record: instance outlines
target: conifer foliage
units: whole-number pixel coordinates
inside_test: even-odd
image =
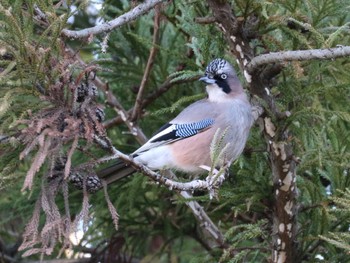
[[[349,174],[350,152],[350,86],[349,7],[347,1],[339,0],[281,1],[168,1],[156,0],[134,1],[82,1],[1,0],[0,7],[0,258],[2,262],[22,262],[41,259],[50,260],[58,256],[64,261],[77,256],[77,262],[349,262],[350,184]],[[256,121],[243,155],[233,164],[225,181],[214,187],[203,187],[193,192],[182,191],[191,178],[181,173],[163,173],[177,183],[166,185],[163,177],[136,164],[124,154],[131,153],[160,127],[189,103],[203,97],[203,86],[196,81],[210,60],[222,56],[235,66],[254,106]],[[98,177],[98,170],[118,157],[139,170],[138,174],[119,180]],[[215,138],[211,145],[214,163],[222,157],[218,150],[221,138]],[[227,170],[223,167],[219,176]]]

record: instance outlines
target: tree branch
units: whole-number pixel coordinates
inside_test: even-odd
[[[98,164],[104,161],[108,161],[114,159],[119,159],[123,161],[127,165],[131,166],[156,182],[160,183],[165,186],[172,190],[188,191],[199,190],[207,190],[211,191],[214,186],[215,182],[208,180],[201,180],[197,179],[189,182],[183,182],[185,183],[175,181],[159,174],[159,173],[155,172],[146,166],[141,163],[134,160],[131,156],[124,154],[116,149],[112,144],[107,138],[102,139],[95,137],[96,141],[105,148],[109,148],[113,155],[108,157],[104,157],[100,160],[97,160]]]
[[[165,0],[146,0],[145,2],[140,4],[128,12],[108,22],[89,28],[77,31],[65,29],[62,30],[62,35],[71,38],[84,38],[102,33],[109,32],[114,29],[119,27],[133,20],[147,12],[158,4]]]
[[[249,72],[248,67],[254,59],[254,51],[250,44],[250,40],[244,34],[249,20],[241,22],[235,16],[230,5],[225,1],[206,0],[212,10],[218,26],[223,32],[230,46],[232,52],[236,57],[246,80],[249,84],[249,91],[253,94],[261,98],[266,102],[268,109],[267,114],[271,116],[260,120],[267,147],[268,148],[271,172],[271,176],[274,183],[274,201],[272,209],[272,246],[273,250],[271,262],[278,263],[292,263],[297,255],[296,242],[295,243],[297,228],[296,220],[297,212],[297,208],[296,167],[295,158],[293,158],[293,146],[288,140],[290,135],[288,131],[284,130],[277,131],[271,119],[278,120],[282,115],[276,105],[274,97],[270,95],[268,88],[271,86],[271,79],[278,74],[279,74],[283,67],[280,63],[269,65],[261,69],[258,66],[252,67]],[[279,59],[275,62],[282,62]]]
[[[253,58],[247,66],[248,72],[252,73],[260,66],[265,64],[276,63],[282,63],[288,61],[298,61],[315,60],[313,59],[321,60],[325,60],[337,58],[350,56],[350,46],[338,46],[340,47],[325,49],[301,50],[293,51],[289,51],[273,52],[266,54],[260,55]]]
[[[154,29],[153,35],[152,46],[144,73],[139,89],[135,103],[131,118],[132,120],[136,120],[138,116],[142,115],[141,114],[142,108],[142,99],[144,91],[151,69],[152,69],[156,53],[157,53],[158,49],[157,45],[159,36],[160,16],[160,11],[159,6],[155,8],[154,22],[153,31]]]
[[[167,187],[171,190],[177,190],[182,197],[186,199],[194,198],[189,191],[198,190],[208,190],[210,191],[214,188],[210,181],[206,180],[194,180],[190,182],[183,183],[172,180],[161,175],[151,170],[146,166],[142,164],[137,162],[131,157],[122,153],[115,148],[109,140],[108,138],[96,138],[96,142],[100,144],[104,148],[109,148],[113,154],[113,156],[105,157],[104,160],[105,161],[112,159],[120,159],[126,163],[150,178],[154,181],[159,183]],[[223,235],[216,225],[215,225],[199,203],[195,201],[187,201],[186,204],[189,207],[196,218],[201,224],[200,227],[206,230],[209,234],[216,242],[220,247],[226,248],[227,246]]]

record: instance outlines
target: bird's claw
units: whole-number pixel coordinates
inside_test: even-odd
[[[210,167],[200,167],[206,170],[211,171],[210,175],[206,176],[207,188],[209,192],[210,199],[213,199],[213,197],[217,198],[217,191],[224,181],[225,179],[225,173],[221,173],[216,169],[215,168],[212,172],[211,169],[207,169]]]

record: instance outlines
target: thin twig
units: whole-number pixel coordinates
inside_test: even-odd
[[[223,248],[227,248],[228,246],[222,233],[219,229],[213,222],[204,210],[203,208],[198,202],[194,201],[187,201],[186,204],[191,209],[197,220],[201,223],[201,227],[205,229],[210,235],[212,237],[213,237],[219,246]],[[194,197],[188,192],[186,191],[181,191],[180,193],[182,197],[186,198],[184,199],[190,199]]]
[[[350,46],[338,46],[340,47],[325,49],[299,50],[293,51],[289,51],[273,52],[266,54],[260,55],[253,58],[247,66],[248,71],[251,73],[260,66],[265,64],[276,63],[281,63],[289,61],[295,61],[318,60],[326,60],[350,56]]]
[[[45,21],[47,24],[47,17],[45,13],[39,8],[37,4],[34,4],[34,10],[35,14],[34,18],[39,19],[37,20]]]
[[[91,258],[82,258],[78,259],[55,259],[47,260],[29,261],[25,261],[28,263],[86,263],[91,262],[90,259]],[[16,262],[18,262],[17,260]]]
[[[267,248],[265,247],[253,246],[251,247],[239,247],[230,249],[232,253],[233,252],[239,252],[245,250],[255,250],[253,251],[260,250],[266,252],[267,252],[271,251]]]
[[[179,80],[171,82],[171,78],[167,78],[164,83],[159,86],[156,90],[152,92],[143,99],[141,107],[143,109],[154,102],[157,99],[165,93],[171,88],[175,85],[178,84],[191,82],[197,80],[197,78],[190,79],[184,80]],[[105,122],[104,123],[105,128],[109,128],[116,125],[123,123],[122,117],[118,116]],[[131,114],[133,112],[134,108],[132,108],[127,111],[127,115]]]
[[[340,26],[342,27],[329,26],[331,27],[327,27],[319,29],[320,32],[330,33],[336,31],[340,30],[344,33],[346,34],[350,34],[350,28],[348,27]]]
[[[127,23],[137,18],[147,12],[154,7],[165,0],[146,0],[145,2],[140,4],[128,12],[110,21],[90,28],[86,28],[78,31],[70,30],[66,29],[62,30],[62,35],[71,38],[84,38],[89,37],[92,35],[96,35],[102,33],[106,33]]]
[[[156,90],[149,94],[147,96],[143,101],[142,104],[142,108],[144,108],[151,104],[152,103],[158,98],[165,93],[171,88],[175,85],[185,83],[193,82],[198,80],[198,77],[192,77],[194,78],[182,79],[181,81],[181,79],[174,81],[170,81],[173,79],[169,78],[161,85]]]
[[[152,46],[144,73],[139,89],[131,117],[132,120],[136,120],[138,116],[142,115],[141,114],[142,108],[142,99],[144,91],[149,75],[154,63],[155,56],[158,50],[159,29],[160,23],[160,9],[158,5],[155,9],[154,19],[153,34]]]
[[[107,103],[115,110],[123,121],[127,126],[132,135],[135,137],[140,144],[144,144],[147,139],[145,135],[137,124],[130,120],[130,116],[129,114],[119,102],[112,92],[109,91],[108,86],[109,85],[105,85],[108,87],[105,90],[105,94],[107,99]]]
[[[197,17],[193,20],[197,23],[200,24],[211,24],[216,22],[216,19],[214,17],[210,16],[211,17]]]
[[[102,53],[106,53],[108,46],[108,42],[110,35],[110,33],[107,33],[103,39],[102,43],[101,44],[101,51]]]
[[[301,213],[306,212],[312,209],[317,208],[326,208],[324,207],[329,204],[324,203],[320,202],[322,203],[311,204],[313,205],[308,205],[302,204],[298,209],[299,212]]]
[[[192,82],[199,79],[196,77],[192,77],[194,78],[185,79],[181,79],[174,81],[170,81],[173,79],[171,78],[167,78],[158,88],[147,95],[142,101],[142,103],[141,108],[144,109],[149,105],[151,104],[169,90],[175,85],[179,84]],[[124,122],[120,116],[115,117],[115,118],[108,120],[104,122],[104,125],[106,129],[119,124],[124,123]],[[126,116],[130,116],[134,110],[133,106],[132,108],[128,110]],[[183,69],[181,68],[180,67],[179,71]]]
[[[12,263],[18,262],[17,259],[14,258],[1,252],[0,253],[0,258],[4,259],[5,260],[4,262],[8,261],[9,262],[14,262]]]

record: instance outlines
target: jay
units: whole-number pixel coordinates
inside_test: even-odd
[[[251,106],[233,67],[226,60],[217,58],[210,62],[207,67],[204,76],[198,79],[206,84],[207,98],[198,101],[188,106],[176,117],[168,123],[161,127],[159,131],[142,146],[132,154],[133,158],[153,170],[175,169],[186,173],[197,174],[202,173],[209,169],[212,165],[211,154],[211,145],[215,134],[218,132],[222,134],[223,146],[225,151],[223,155],[224,159],[219,162],[219,166],[228,161],[230,163],[239,157],[245,146],[253,120]],[[106,177],[108,182],[114,181],[134,173],[135,169],[126,165],[120,161],[112,166],[102,170],[97,174],[101,177]]]

